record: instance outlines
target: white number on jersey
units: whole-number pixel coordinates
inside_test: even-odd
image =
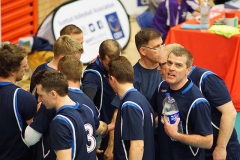
[[[91,124],[88,123],[84,125],[85,129],[88,134],[87,133],[87,138],[89,142],[90,145],[87,145],[87,152],[89,153],[93,151],[96,147],[96,140],[94,136],[93,135],[93,128]]]

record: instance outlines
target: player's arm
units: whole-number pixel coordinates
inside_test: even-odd
[[[97,136],[98,135],[102,135],[103,137],[107,135],[108,131],[108,126],[105,122],[101,121],[99,121],[99,126],[97,130],[96,131]]]
[[[27,146],[31,146],[37,143],[42,136],[43,135],[32,128],[28,125],[25,130],[24,137],[25,142]]]
[[[129,156],[129,160],[142,160],[144,149],[144,144],[143,140],[131,140],[130,143]]]
[[[33,116],[31,119],[27,120],[26,121],[26,122],[29,126],[30,123],[32,123],[33,119]],[[41,106],[42,101],[41,103],[40,101],[37,105],[37,112]]]
[[[56,154],[57,160],[71,160],[72,159],[71,155],[72,151],[71,147],[70,149],[60,150],[55,150]]]
[[[158,116],[156,116],[155,119],[155,128],[158,127]]]
[[[213,157],[216,157],[223,156],[225,160],[226,158],[226,147],[231,136],[233,130],[236,117],[236,113],[237,114],[233,104],[232,101],[230,101],[216,108],[222,113],[222,115],[220,121],[219,133],[218,136],[216,146],[213,153]]]
[[[110,131],[109,132],[109,137],[108,146],[104,154],[104,159],[106,159],[104,160],[113,159],[113,154],[114,138],[114,130]],[[118,109],[115,109],[111,122],[112,125],[114,123],[115,124],[118,111]]]
[[[205,148],[210,149],[212,147],[213,141],[213,134],[206,135],[204,136],[197,134],[184,134],[178,133],[178,124],[180,120],[180,118],[178,118],[176,122],[174,124],[170,124],[166,117],[167,116],[163,116],[164,122],[164,129],[167,135],[173,139],[186,144],[190,146],[196,147],[199,148]]]
[[[95,89],[91,88],[84,88],[83,91],[93,102],[93,100],[97,92]]]

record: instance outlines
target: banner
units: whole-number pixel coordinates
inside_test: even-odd
[[[81,0],[77,1],[73,1],[65,3],[59,7],[54,10],[45,20],[42,24],[36,36],[47,38],[52,44],[60,35],[60,30],[65,26],[69,24],[74,24],[83,30],[84,40],[83,46],[84,48],[84,53],[82,54],[81,61],[84,63],[88,63],[98,55],[99,46],[101,42],[107,39],[114,39],[118,41],[123,48],[128,44],[130,37],[130,25],[127,13],[121,3],[117,0]],[[51,22],[51,27],[49,27],[49,22]],[[49,33],[49,28],[52,30]]]

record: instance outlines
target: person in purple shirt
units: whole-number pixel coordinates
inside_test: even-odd
[[[167,34],[170,28],[170,27],[175,26],[185,21],[186,20],[187,12],[199,11],[199,4],[195,3],[195,1],[191,0],[166,0],[162,2],[161,2],[158,7],[154,16],[153,22],[152,23],[151,28],[155,29],[161,33],[163,41],[165,41]]]

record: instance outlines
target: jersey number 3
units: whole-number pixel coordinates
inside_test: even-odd
[[[96,147],[96,140],[94,136],[93,135],[93,128],[91,124],[88,123],[84,125],[87,135],[87,138],[89,143],[87,145],[87,152],[89,153],[93,151]]]

